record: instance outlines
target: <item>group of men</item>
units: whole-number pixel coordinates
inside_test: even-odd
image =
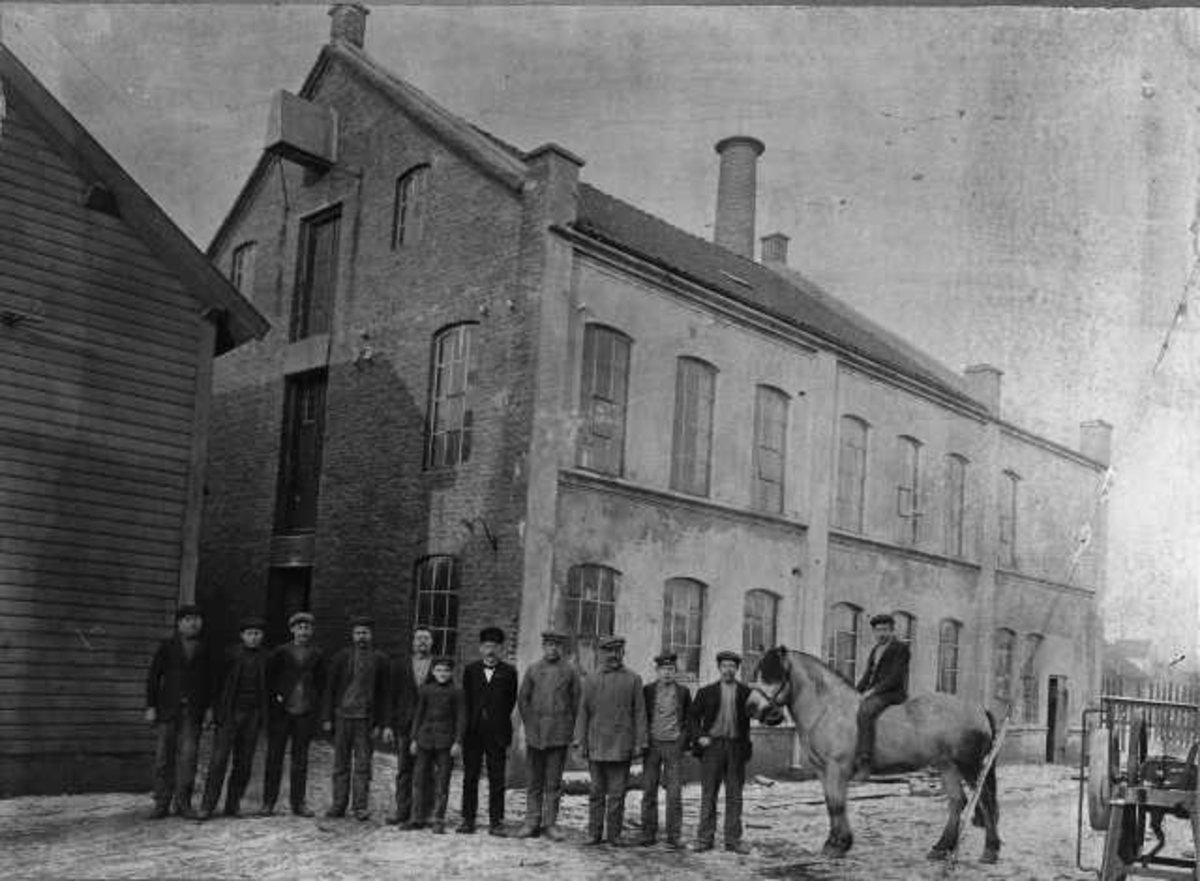
[[[387,823],[443,834],[453,761],[461,756],[464,771],[459,834],[476,832],[479,784],[485,763],[489,782],[488,832],[504,836],[506,761],[513,736],[512,715],[515,707],[524,725],[528,777],[526,813],[517,837],[564,838],[557,821],[564,770],[572,747],[588,765],[591,781],[586,845],[654,845],[658,839],[660,786],[666,790],[665,842],[672,848],[682,848],[682,763],[688,752],[699,757],[702,792],[695,851],[714,848],[718,794],[725,789],[724,848],[746,854],[741,818],[745,767],[751,756],[749,688],[737,679],[742,659],[732,650],[717,653],[719,680],[692,693],[676,680],[677,656],[667,651],[655,658],[656,680],[647,684],[624,664],[624,640],[613,636],[599,642],[599,667],[584,678],[562,654],[567,636],[551,630],[542,633],[542,657],[521,676],[502,657],[505,634],[496,626],[480,632],[480,658],[466,666],[457,685],[453,658],[432,656],[433,634],[417,628],[410,656],[393,660],[373,646],[373,622],[364,616],[351,619],[351,643],[329,658],[313,643],[314,619],[307,611],[290,616],[291,641],[268,652],[262,645],[266,624],[256,617],[240,623],[240,642],[215,663],[200,637],[203,621],[199,607],[184,604],[176,612],[176,633],[155,652],[147,684],[146,719],[157,728],[153,819],[171,814],[204,821],[214,815],[223,788],[225,816],[239,816],[259,734],[265,724],[268,738],[261,815],[275,813],[284,755],[290,745],[290,808],[295,816],[314,816],[306,801],[308,748],[319,731],[333,738],[332,802],[325,816],[369,819],[368,799],[375,739],[396,746],[395,806]],[[894,699],[895,669],[908,663],[881,638],[859,689],[869,693],[864,705],[871,717]],[[628,840],[621,835],[631,763],[637,758],[644,760],[640,837]],[[198,812],[192,804],[200,734],[210,724],[215,725],[212,754]],[[883,672],[886,689],[870,691]]]

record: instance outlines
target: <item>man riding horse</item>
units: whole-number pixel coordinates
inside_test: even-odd
[[[863,696],[857,715],[857,746],[853,780],[860,781],[867,779],[871,770],[876,718],[889,706],[903,703],[907,698],[907,684],[910,655],[908,646],[895,638],[893,615],[880,613],[869,620],[877,642],[869,656],[867,668],[856,687]]]

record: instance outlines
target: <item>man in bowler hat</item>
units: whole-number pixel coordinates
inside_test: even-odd
[[[499,627],[485,627],[480,634],[480,659],[467,665],[462,675],[462,686],[466,701],[467,723],[463,746],[464,775],[461,808],[462,822],[457,832],[468,834],[475,832],[478,804],[478,787],[484,760],[487,764],[489,795],[488,813],[490,834],[502,835],[505,810],[505,779],[507,752],[513,736],[511,715],[517,699],[518,679],[516,668],[500,659],[505,636]]]
[[[751,756],[750,721],[747,705],[751,690],[737,679],[742,657],[731,651],[721,651],[716,655],[720,679],[698,690],[692,705],[691,713],[695,744],[701,760],[701,810],[695,850],[699,852],[711,850],[715,833],[718,795],[722,785],[725,791],[724,846],[727,851],[745,855],[750,850],[742,840],[742,799],[746,765]]]
[[[888,706],[905,702],[907,698],[907,683],[910,658],[909,646],[895,638],[893,616],[889,614],[877,614],[869,620],[877,642],[870,653],[866,670],[855,687],[863,695],[857,714],[857,740],[854,779],[860,781],[869,777],[874,745],[875,721]]]

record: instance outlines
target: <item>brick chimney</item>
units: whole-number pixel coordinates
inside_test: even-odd
[[[354,2],[350,3],[334,3],[328,12],[331,17],[330,40],[347,42],[358,48],[362,48],[364,44],[366,17],[370,12],[362,3]]]
[[[763,143],[752,137],[739,135],[723,139],[714,146],[720,157],[720,164],[714,234],[714,243],[752,260],[754,256],[756,193],[756,161],[765,148]]]
[[[992,414],[998,417],[1000,413],[1001,389],[1001,379],[1003,372],[990,364],[978,364],[966,367],[964,373],[967,383],[968,391],[972,397],[986,405]]]
[[[781,232],[776,232],[761,238],[761,263],[766,264],[781,264],[786,266],[787,262],[789,237]]]
[[[1102,420],[1091,420],[1080,424],[1080,453],[1106,466],[1110,464],[1112,425]]]

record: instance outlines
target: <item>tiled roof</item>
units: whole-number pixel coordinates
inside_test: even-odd
[[[777,271],[691,234],[586,184],[580,183],[576,231],[629,252],[731,298],[794,325],[818,337],[930,385],[948,395],[978,409],[987,409],[967,394],[963,379],[935,360],[835,298],[798,273],[790,270]]]

